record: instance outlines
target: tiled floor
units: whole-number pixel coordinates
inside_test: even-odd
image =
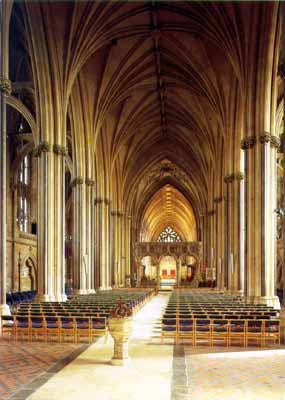
[[[47,346],[42,344],[30,345],[6,345],[0,342],[1,357],[0,374],[0,400],[7,399],[7,393],[12,393],[17,387],[30,381],[42,371],[38,379],[28,386],[12,399],[47,400],[213,400],[285,400],[285,348],[264,350],[259,348],[244,349],[237,347],[230,348],[218,347],[211,348],[204,346],[194,349],[189,345],[174,345],[169,341],[162,344],[159,335],[159,325],[162,308],[166,305],[169,295],[164,293],[153,298],[134,318],[134,327],[130,345],[131,363],[126,366],[113,366],[109,364],[113,351],[113,342],[110,336],[106,342],[102,339],[86,349],[72,361],[74,353],[63,361],[55,362],[73,351],[79,352],[83,349],[75,346],[54,344]],[[61,369],[66,362],[70,363]]]
[[[47,344],[39,343],[15,342],[5,340],[1,338],[0,341],[0,400],[13,399],[25,399],[33,390],[52,376],[60,369],[78,355],[82,351],[87,348],[85,346],[66,343],[64,344],[52,343]]]
[[[221,349],[206,349],[194,352],[189,348],[185,347],[186,370],[187,372],[189,392],[191,400],[235,400],[239,399],[248,400],[285,400],[285,349],[270,349],[266,350],[258,349],[244,349],[233,348],[225,350]]]
[[[167,304],[168,294],[162,294],[152,299],[134,318],[133,332],[129,351],[131,358],[130,364],[125,366],[112,366],[109,362],[112,357],[113,349],[113,342],[110,337],[106,343],[101,339],[89,348],[70,364],[33,394],[29,399],[34,400],[89,400],[93,399],[108,400],[170,400],[171,392],[172,360],[173,348],[172,344],[161,345],[157,330],[163,306]]]

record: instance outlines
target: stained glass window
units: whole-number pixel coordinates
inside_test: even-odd
[[[18,201],[17,220],[20,230],[24,232],[28,232],[29,224],[30,191],[31,175],[31,163],[30,156],[26,155],[22,161],[20,167],[18,178]]]
[[[181,238],[173,228],[169,226],[167,226],[160,234],[158,237],[157,241],[160,242],[181,242]]]

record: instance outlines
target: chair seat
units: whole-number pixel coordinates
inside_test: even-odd
[[[17,328],[28,328],[29,326],[29,324],[27,323],[18,323],[17,326]]]
[[[169,327],[163,327],[162,330],[165,331],[176,331],[176,327],[172,326],[174,327],[171,326],[167,326]]]
[[[225,327],[213,327],[213,332],[218,332],[216,333],[221,332],[227,332],[227,328]]]
[[[105,326],[102,326],[94,325],[93,324],[92,329],[103,329],[101,330],[105,329]]]
[[[201,332],[210,332],[210,328],[207,326],[196,326],[196,331]]]

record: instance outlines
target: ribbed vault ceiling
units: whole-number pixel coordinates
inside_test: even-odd
[[[167,184],[156,192],[147,205],[144,212],[142,222],[143,229],[141,236],[141,241],[156,241],[160,233],[168,226],[174,229],[183,241],[192,241],[197,239],[195,215],[191,206],[187,199],[179,191],[169,184]]]
[[[112,198],[114,207],[132,216],[136,232],[143,232],[143,238],[154,239],[166,225],[171,225],[186,241],[194,237],[193,220],[195,214],[198,232],[201,224],[197,216],[204,214],[213,198],[222,196],[223,177],[233,171],[234,162],[239,159],[240,141],[243,134],[243,119],[245,114],[251,115],[252,110],[240,113],[239,107],[249,100],[248,96],[255,87],[253,76],[258,59],[258,48],[270,35],[258,21],[272,21],[279,6],[252,2],[105,2],[99,1],[33,2],[25,1],[16,4],[13,18],[15,42],[10,43],[15,50],[11,64],[11,77],[13,81],[34,79],[34,89],[29,87],[39,106],[34,115],[41,115],[41,141],[61,143],[66,121],[61,119],[67,112],[69,145],[71,149],[73,176],[96,176],[98,197]],[[172,163],[172,174],[158,174],[158,179],[146,179],[159,169],[164,159]],[[32,78],[32,68],[25,65],[34,60],[38,61],[37,75]],[[213,188],[213,176],[222,183]],[[45,107],[50,98],[54,107]],[[233,150],[226,153],[225,148]]]

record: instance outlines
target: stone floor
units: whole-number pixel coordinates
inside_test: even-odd
[[[45,400],[87,400],[91,399],[110,400],[218,400],[266,400],[285,400],[285,348],[277,349],[267,349],[253,348],[245,349],[237,347],[225,348],[220,346],[212,348],[204,346],[193,349],[192,346],[183,344],[175,345],[169,340],[161,343],[159,333],[159,323],[163,307],[167,304],[169,294],[162,293],[152,299],[134,318],[134,327],[130,345],[131,363],[125,366],[112,366],[108,363],[112,356],[113,343],[110,337],[106,341],[101,339],[90,347],[69,349],[69,353],[76,350],[80,354],[68,364],[63,368],[64,362],[60,362],[53,368],[50,376],[44,374],[33,384],[25,386],[26,392],[22,392],[22,397],[10,397],[14,399]],[[13,376],[19,375],[16,379],[22,379],[19,369],[26,368],[21,365],[21,361],[15,359]],[[38,349],[41,359],[44,354]],[[4,366],[1,373],[6,372]],[[0,391],[0,400],[8,398],[1,397]],[[3,375],[2,382],[6,383]]]
[[[86,349],[87,345],[78,345],[67,343],[62,344],[56,343],[51,343],[47,344],[39,343],[18,342],[10,341],[0,338],[0,400],[23,400],[49,379],[61,369],[79,355],[82,351]]]

